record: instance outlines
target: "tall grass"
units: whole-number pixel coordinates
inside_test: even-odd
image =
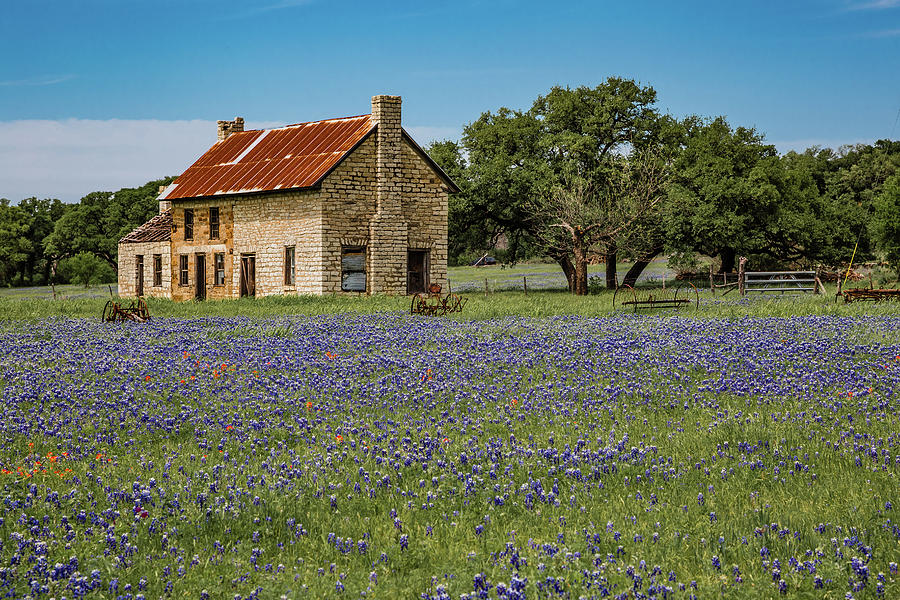
[[[345,296],[341,295],[309,296],[300,295],[222,300],[175,302],[166,299],[148,298],[147,302],[152,318],[187,318],[213,316],[270,317],[288,315],[314,315],[347,313],[368,314],[380,312],[407,313],[410,308],[410,298],[406,296]],[[669,309],[639,310],[639,314],[695,316],[702,318],[782,317],[812,315],[856,316],[864,315],[900,315],[900,302],[846,304],[831,293],[824,295],[778,296],[741,298],[735,294],[713,296],[704,290],[700,295],[699,308],[692,304],[676,310]],[[511,315],[538,317],[559,315],[604,316],[621,312],[633,312],[628,307],[614,306],[612,292],[583,296],[574,296],[563,290],[528,291],[513,291],[461,293],[467,302],[462,312],[449,315],[445,318],[481,320]],[[57,317],[99,319],[108,298],[71,298],[55,300],[0,297],[0,319],[36,320]],[[117,299],[124,307],[131,300]]]

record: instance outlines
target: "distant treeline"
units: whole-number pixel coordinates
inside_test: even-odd
[[[171,182],[174,178],[170,177],[149,182],[137,188],[124,188],[114,192],[93,192],[85,196],[76,204],[67,204],[55,199],[28,198],[13,206],[8,199],[0,199],[0,286],[25,286],[72,282],[86,283],[115,281],[115,277],[118,240],[158,212],[158,188]]]
[[[449,199],[449,264],[466,264],[489,251],[506,263],[544,256],[558,262],[574,293],[587,293],[587,263],[596,259],[607,262],[606,286],[617,286],[616,261],[630,260],[636,263],[622,281],[632,284],[649,260],[664,254],[674,266],[690,270],[700,255],[713,257],[720,272],[733,271],[739,256],[748,256],[754,269],[794,266],[844,265],[850,260],[887,260],[900,274],[900,142],[887,140],[832,149],[815,147],[782,155],[753,128],[730,125],[724,117],[677,119],[657,111],[655,90],[627,79],[613,78],[594,88],[553,88],[526,112],[503,108],[485,113],[465,127],[461,141],[434,142],[427,150],[462,190]],[[54,281],[102,281],[115,279],[117,240],[157,213],[157,188],[174,180],[169,177],[115,192],[93,192],[71,206],[56,200],[28,198],[15,205],[0,199],[0,285],[39,285]]]

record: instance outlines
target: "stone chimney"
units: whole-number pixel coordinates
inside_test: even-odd
[[[236,117],[233,121],[221,120],[217,121],[217,137],[218,141],[224,141],[230,135],[234,133],[244,132],[244,119],[241,117]]]
[[[378,95],[372,97],[372,122],[377,124],[376,155],[377,207],[378,212],[400,213],[400,203],[399,182],[401,155],[401,96]]]
[[[159,206],[159,213],[160,215],[167,210],[171,209],[173,203],[169,200],[160,199],[158,200]],[[158,188],[158,195],[162,195],[166,190],[168,186],[160,185]]]
[[[369,224],[369,293],[406,294],[406,277],[408,241],[408,229],[402,213],[401,171],[402,163],[401,100],[400,96],[378,95],[372,97],[371,124],[377,125],[376,144],[376,210]]]

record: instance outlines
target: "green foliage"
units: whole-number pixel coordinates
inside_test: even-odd
[[[28,222],[27,213],[19,207],[10,205],[8,199],[0,199],[0,284],[11,285],[21,266],[27,259],[32,247],[27,235],[28,231]]]
[[[65,213],[57,222],[52,232],[43,241],[46,254],[60,258],[83,252],[91,253],[107,262],[114,269],[118,268],[116,261],[118,240],[136,227],[142,224],[158,213],[158,187],[172,182],[172,177],[149,182],[138,188],[123,188],[116,192],[93,192],[82,198],[78,205]]]
[[[116,281],[116,274],[109,264],[92,253],[86,252],[80,252],[59,262],[59,273],[65,280],[76,283],[81,283],[86,287],[91,284],[104,283],[111,283]]]
[[[697,253],[692,251],[676,251],[669,256],[667,266],[674,271],[678,275],[694,275],[700,272],[701,268],[701,264]]]
[[[676,159],[674,184],[671,189],[672,209],[667,214],[667,230],[669,242],[673,249],[698,251],[710,256],[721,256],[722,270],[732,270],[736,253],[761,245],[760,236],[760,221],[778,202],[769,178],[777,160],[774,146],[763,144],[763,137],[751,128],[740,127],[733,129],[723,117],[699,124],[688,132],[686,147]]]
[[[875,209],[873,226],[875,237],[886,258],[900,276],[900,175],[895,175],[886,182],[879,196],[875,199],[874,204]]]

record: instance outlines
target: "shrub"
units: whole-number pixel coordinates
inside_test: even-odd
[[[92,284],[101,283],[110,283],[116,281],[116,274],[109,264],[93,254],[85,252],[81,252],[73,256],[62,260],[59,264],[59,273],[65,280],[75,283],[82,283],[87,287]]]

